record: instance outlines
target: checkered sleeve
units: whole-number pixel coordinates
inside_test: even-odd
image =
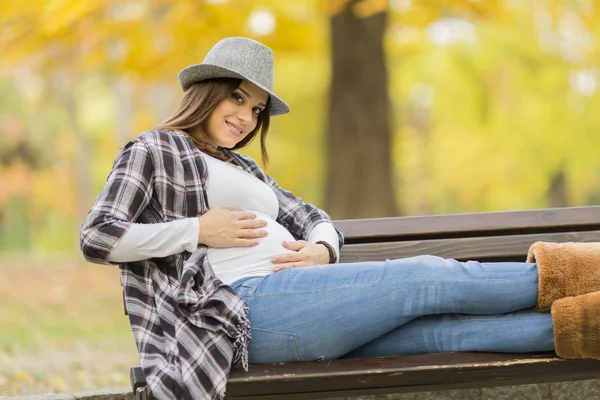
[[[274,179],[267,175],[250,156],[231,151],[230,153],[234,160],[252,174],[267,184],[274,192],[277,197],[279,205],[279,210],[277,221],[289,231],[296,240],[308,240],[309,236],[316,226],[324,222],[332,223],[331,219],[327,213],[312,204],[304,202],[300,197],[296,196],[291,192],[281,188]],[[344,242],[343,234],[334,226],[339,240],[339,247],[341,248]]]
[[[272,189],[276,195],[279,203],[279,212],[277,221],[289,230],[292,235],[298,240],[308,240],[309,236],[316,226],[323,222],[328,222],[332,224],[331,219],[327,213],[310,203],[305,203],[302,198],[295,195],[291,192],[280,187],[274,179],[265,174],[266,182]],[[344,244],[344,237],[334,225],[339,241],[339,248]]]
[[[126,144],[114,162],[112,169],[102,190],[94,203],[83,224],[80,233],[80,247],[84,257],[88,261],[101,264],[112,265],[106,258],[125,231],[129,228],[130,224],[136,220],[150,201],[152,194],[154,168],[151,153],[142,139],[138,137]]]

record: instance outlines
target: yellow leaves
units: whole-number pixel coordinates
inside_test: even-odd
[[[14,63],[34,57],[43,64],[54,65],[61,63],[73,66],[74,61],[84,53],[88,52],[95,45],[94,26],[97,16],[102,14],[102,3],[88,2],[51,1],[40,3],[36,9],[23,8],[13,17],[14,23],[9,24],[9,34],[4,35],[2,42],[6,50],[6,56]],[[6,10],[0,6],[0,16],[7,17]],[[28,2],[15,2],[22,4],[28,4]]]
[[[354,2],[353,12],[362,19],[389,8],[390,23],[386,41],[390,72],[401,82],[389,90],[397,107],[393,114],[403,148],[395,153],[398,177],[415,183],[423,166],[429,169],[421,191],[438,210],[452,196],[455,210],[513,207],[520,201],[539,206],[546,183],[546,176],[559,160],[569,157],[570,177],[577,180],[575,197],[584,201],[600,179],[593,171],[596,145],[580,145],[595,142],[599,122],[593,117],[572,112],[574,95],[568,90],[568,73],[557,67],[562,61],[541,48],[535,33],[531,5],[543,2],[447,0],[362,0]],[[330,74],[327,36],[328,18],[348,6],[350,0],[229,0],[221,3],[198,0],[134,0],[32,1],[6,1],[0,5],[0,43],[4,60],[23,61],[35,57],[48,68],[66,68],[87,79],[88,73],[104,72],[109,78],[127,73],[138,88],[147,88],[157,81],[170,83],[179,97],[175,77],[180,68],[201,61],[211,45],[226,35],[252,36],[273,48],[276,54],[276,90],[292,105],[293,114],[274,120],[269,138],[272,161],[270,170],[282,185],[317,199],[321,196],[322,147],[327,106],[327,86]],[[61,162],[43,171],[27,173],[13,166],[0,172],[0,208],[10,195],[28,193],[33,199],[30,218],[47,224],[34,232],[37,248],[55,249],[54,242],[72,221],[77,202],[71,164],[77,149],[62,119],[52,147]],[[93,182],[99,188],[121,143],[114,137],[112,104],[107,107],[105,99],[114,95],[91,87],[76,94],[80,121],[93,146]],[[405,105],[411,101],[410,89],[419,84],[430,84],[435,93],[430,136],[433,143],[423,151],[414,127],[409,126]],[[468,20],[476,24],[476,41],[444,47],[431,45],[429,24],[445,17]],[[156,105],[140,91],[133,96],[130,137],[157,123]],[[577,12],[591,32],[598,31],[598,6],[587,11],[570,1],[548,0],[554,30],[566,13]],[[257,10],[272,14],[276,24],[273,32],[260,34],[253,31],[248,18]],[[574,100],[592,113],[599,105],[591,98]],[[531,157],[520,157],[537,143],[546,150]],[[410,197],[411,184],[401,194],[411,210],[417,209]],[[600,48],[595,43],[587,61],[593,67]],[[572,132],[586,128],[590,134],[571,142]],[[292,166],[301,164],[303,156],[309,169],[300,175]],[[259,160],[258,140],[248,152]],[[165,112],[176,103],[163,101],[160,106]],[[15,129],[2,130],[4,137],[15,134]],[[510,190],[521,192],[520,200],[512,196]],[[30,181],[29,190],[21,184]]]
[[[383,12],[387,11],[388,7],[388,0],[362,0],[353,5],[352,11],[356,17],[361,18],[367,18],[373,15]]]
[[[322,3],[322,8],[325,14],[329,17],[333,16],[341,12],[350,0],[323,0]]]
[[[31,374],[27,372],[23,371],[17,371],[8,375],[6,379],[7,379],[10,385],[5,385],[13,390],[11,391],[21,392],[32,386],[35,382],[35,377]]]
[[[69,390],[69,386],[66,381],[64,377],[59,375],[51,375],[49,378],[49,385],[53,390],[54,392],[59,393],[63,393],[68,391]]]
[[[539,45],[530,23],[531,14],[521,13],[518,20],[509,27],[482,22],[478,30],[478,41],[468,47],[452,46],[444,48],[423,42],[419,44],[420,53],[410,58],[396,47],[391,46],[389,63],[392,80],[390,91],[394,105],[393,115],[398,116],[396,128],[397,145],[394,150],[395,164],[402,181],[399,198],[408,214],[420,213],[421,197],[429,202],[432,212],[460,212],[545,207],[549,178],[561,167],[567,178],[567,193],[572,205],[592,204],[598,200],[598,160],[595,154],[600,138],[597,134],[600,119],[594,111],[600,103],[598,91],[591,98],[572,92],[568,84],[570,67],[567,61],[546,52]],[[433,105],[429,111],[430,131],[419,132],[411,122],[415,117],[411,111],[415,85],[429,85],[435,94]],[[482,121],[481,114],[488,114]]]
[[[343,11],[348,6],[350,6],[353,13],[356,17],[363,18],[367,18],[375,14],[386,11],[389,6],[389,0],[359,0],[355,1],[349,0],[323,0],[323,6],[324,14],[329,17],[336,15]]]
[[[229,0],[225,2],[212,2],[197,0],[185,0],[170,2],[162,0],[144,1],[91,0],[83,2],[68,0],[54,0],[27,7],[28,2],[10,2],[20,6],[0,6],[0,21],[7,20],[16,21],[4,28],[0,39],[6,50],[4,58],[16,63],[34,56],[47,69],[60,68],[62,64],[82,71],[103,69],[113,72],[134,71],[144,78],[157,79],[163,77],[167,69],[200,61],[214,42],[226,36],[242,35],[259,39],[275,49],[309,50],[316,48],[321,49],[324,44],[323,37],[315,26],[328,23],[326,17],[337,12],[346,5],[347,0],[308,0],[304,1],[254,0]],[[387,0],[360,0],[353,8],[358,15],[365,17],[383,10],[387,7]],[[261,30],[266,21],[265,17],[254,26],[250,19],[259,11],[272,16],[273,30]]]
[[[23,372],[16,372],[12,377],[12,379],[16,382],[20,384],[25,383],[29,383],[33,380],[32,379],[31,375],[28,374]]]
[[[39,29],[42,35],[48,38],[55,37],[67,36],[77,23],[90,17],[91,11],[99,11],[96,4],[92,1],[83,2],[66,0],[53,0],[48,2],[46,7],[41,9],[41,13],[39,20],[40,24],[37,29]]]
[[[421,28],[441,17],[453,17],[509,23],[516,9],[527,7],[514,2],[499,0],[474,1],[470,0],[398,0],[390,4],[389,0],[288,0],[230,0],[222,2],[195,0],[182,0],[175,2],[163,0],[92,0],[84,1],[64,0],[3,2],[0,6],[0,44],[4,48],[3,59],[15,62],[36,56],[49,69],[65,64],[87,70],[103,69],[113,72],[134,71],[144,78],[158,79],[171,70],[173,65],[182,66],[201,60],[210,46],[224,36],[241,35],[259,38],[276,49],[310,50],[323,45],[323,36],[313,27],[326,23],[327,18],[338,13],[351,3],[354,14],[364,18],[389,9],[392,22]],[[588,27],[598,20],[599,9],[586,1],[567,3],[563,0],[548,1],[548,7],[555,19],[572,11],[578,12]],[[263,35],[253,31],[248,19],[258,8],[272,14],[275,22],[274,32]]]

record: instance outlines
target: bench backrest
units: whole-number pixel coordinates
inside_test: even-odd
[[[573,241],[585,242],[600,241],[600,206],[595,206],[584,207],[562,208],[520,211],[464,214],[333,221],[344,235],[347,242],[341,251],[341,262],[376,261],[427,254],[460,260],[497,261],[525,261],[529,246],[536,241],[562,242]]]

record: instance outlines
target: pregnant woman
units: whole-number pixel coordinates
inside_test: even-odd
[[[263,162],[268,161],[265,141],[271,116],[289,113],[288,105],[273,92],[273,53],[257,41],[239,37],[225,39],[216,44],[202,63],[181,70],[178,81],[185,93],[179,108],[162,124],[128,142],[117,157],[106,182],[81,229],[81,250],[88,261],[119,266],[130,322],[148,384],[157,399],[220,398],[223,394],[231,364],[263,363],[453,351],[522,352],[552,350],[567,358],[600,357],[600,243],[533,244],[528,262],[483,263],[458,261],[429,256],[374,262],[339,264],[339,250],[344,241],[326,213],[278,186],[251,158],[235,152],[260,135]]]

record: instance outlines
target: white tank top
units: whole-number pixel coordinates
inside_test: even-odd
[[[266,221],[267,236],[257,239],[259,244],[253,247],[215,248],[208,248],[208,259],[215,273],[224,283],[229,284],[241,278],[251,276],[262,276],[273,272],[273,264],[271,259],[275,256],[294,252],[283,247],[282,242],[295,240],[289,231],[276,221],[279,209],[277,197],[271,188],[264,182],[245,171],[231,164],[222,161],[203,153],[208,169],[207,192],[209,208],[221,207],[254,212],[258,218]]]

